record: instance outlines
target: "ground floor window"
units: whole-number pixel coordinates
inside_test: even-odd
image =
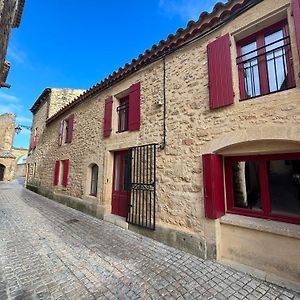
[[[90,191],[90,195],[95,196],[97,196],[97,190],[98,174],[98,166],[95,164],[93,164],[91,168],[91,182]]]
[[[225,158],[225,175],[227,206],[227,211],[244,215],[261,217],[276,220],[280,220],[295,223],[300,223],[300,153],[296,154],[287,154],[248,156],[229,157]]]

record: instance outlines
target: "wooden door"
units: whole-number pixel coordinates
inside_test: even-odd
[[[130,167],[129,155],[129,151],[128,150],[124,151],[114,152],[114,164],[113,179],[112,202],[112,214],[118,215],[123,217],[127,216],[130,198],[130,186],[129,182],[131,181],[131,175],[129,171]]]
[[[1,164],[0,165],[0,181],[3,181],[4,180],[5,166]]]

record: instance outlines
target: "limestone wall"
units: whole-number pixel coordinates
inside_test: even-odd
[[[293,151],[300,150],[299,146],[300,108],[299,102],[300,96],[299,79],[296,75],[296,88],[240,102],[236,61],[237,53],[235,44],[237,40],[287,16],[290,30],[295,75],[299,73],[299,63],[293,22],[287,0],[266,0],[212,33],[166,57],[166,71],[167,145],[165,149],[157,153],[157,223],[174,231],[189,233],[203,239],[196,246],[204,257],[208,251],[212,251],[217,238],[215,222],[204,218],[201,156],[205,153],[221,151],[224,146],[256,139],[256,135],[265,138],[261,140],[292,140],[296,143]],[[29,183],[34,184],[34,179],[45,190],[75,197],[83,198],[86,194],[85,189],[87,170],[90,163],[97,162],[100,168],[99,185],[99,196],[94,200],[101,208],[101,214],[110,213],[111,205],[112,175],[112,163],[113,151],[144,144],[161,143],[163,138],[163,107],[157,104],[163,99],[163,61],[161,60],[148,66],[110,88],[86,100],[50,124],[44,132],[43,142],[28,161],[32,166],[35,160],[38,164],[36,179],[29,178]],[[229,32],[231,37],[231,51],[235,98],[233,105],[214,110],[209,109],[207,53],[207,44],[215,38]],[[111,95],[115,96],[127,89],[135,82],[141,82],[141,129],[137,132],[116,133],[117,118],[114,106],[114,128],[111,137],[103,139],[103,120],[104,102],[107,96]],[[67,188],[53,187],[53,179],[55,160],[70,159],[69,183]],[[60,121],[71,113],[75,114],[73,138],[72,143],[61,146],[57,142]],[[277,151],[270,146],[267,151]],[[242,151],[247,154],[247,147]]]
[[[51,99],[49,105],[49,109],[48,116],[49,118],[69,103],[71,102],[81,94],[83,93],[83,90],[79,89],[69,89],[55,88],[51,88],[51,93],[50,95]]]

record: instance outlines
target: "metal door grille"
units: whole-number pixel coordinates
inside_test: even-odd
[[[155,212],[156,190],[156,144],[151,144],[147,145],[130,148],[129,153],[131,157],[131,167],[130,174],[131,172],[130,200],[127,218],[128,223],[154,230],[155,228]]]

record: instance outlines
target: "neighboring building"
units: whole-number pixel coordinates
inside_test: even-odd
[[[26,173],[26,164],[27,154],[24,155],[18,159],[16,166],[15,172],[15,176],[13,177],[17,178],[20,177],[24,177],[25,179]]]
[[[10,68],[10,64],[5,60],[11,29],[19,27],[23,11],[25,0],[0,0],[0,38],[1,36],[0,43],[0,87],[10,87],[10,85],[6,83],[7,76]]]
[[[28,177],[27,186],[58,201],[202,257],[244,264],[300,283],[300,102],[299,58],[300,42],[300,4],[297,0],[235,0],[231,0],[224,4],[217,4],[211,14],[202,13],[197,22],[192,22],[152,48],[90,89],[48,118],[45,106],[35,104],[32,110],[34,114],[32,138],[36,128],[43,128],[39,136],[39,142],[27,160],[34,172]]]
[[[15,120],[16,118],[14,114],[7,113],[0,115],[0,181],[9,181],[15,178],[15,173],[18,159],[22,156],[28,153],[28,149],[21,148],[17,148],[13,147],[13,143],[15,132]]]

